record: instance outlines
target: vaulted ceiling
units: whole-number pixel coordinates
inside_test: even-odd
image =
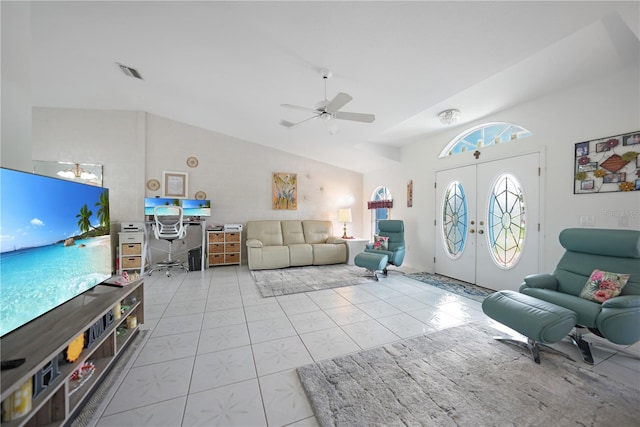
[[[494,1],[419,1],[293,2],[147,1],[133,2],[95,1],[47,1],[31,3],[32,94],[33,106],[99,109],[140,110],[363,173],[382,158],[397,158],[401,145],[443,130],[436,113],[452,107],[462,111],[461,126],[564,87],[590,80],[612,69],[638,63],[640,50],[640,2],[601,1]],[[372,113],[377,117],[372,124],[335,120],[311,120],[288,130],[279,121],[299,122],[311,116],[308,112],[283,108],[283,102],[311,108],[326,97],[320,69],[330,69],[334,76],[326,82],[327,99],[342,91],[354,97],[341,111]],[[127,77],[115,63],[138,69],[144,80]]]

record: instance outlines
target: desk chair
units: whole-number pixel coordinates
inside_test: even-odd
[[[166,270],[167,277],[171,276],[170,268],[177,267],[189,271],[182,261],[172,259],[173,247],[173,241],[183,239],[186,235],[186,227],[183,223],[183,211],[181,207],[175,206],[159,206],[154,208],[154,223],[153,225],[155,238],[159,240],[167,240],[169,243],[168,256],[166,260],[158,263],[149,272],[149,276],[154,271]]]

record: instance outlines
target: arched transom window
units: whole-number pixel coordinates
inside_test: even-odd
[[[495,122],[477,126],[467,130],[452,140],[442,151],[439,156],[440,158],[475,150],[493,145],[506,143],[528,137],[532,135],[529,131],[517,125],[504,122]]]

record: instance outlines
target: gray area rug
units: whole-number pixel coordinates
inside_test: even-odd
[[[335,265],[292,267],[280,269],[266,270],[252,270],[253,277],[263,297],[270,297],[347,286],[369,283],[374,280],[372,275],[368,275],[364,268],[346,264],[337,264]]]
[[[488,289],[473,284],[437,274],[424,272],[406,274],[405,277],[413,279],[465,297],[482,303],[487,296],[495,291]]]
[[[150,330],[139,330],[132,340],[99,385],[89,397],[80,411],[73,420],[71,424],[72,427],[91,427],[96,425],[121,382],[140,352],[149,335]]]
[[[493,329],[478,325],[458,327],[298,368],[298,373],[320,426],[609,426],[637,426],[640,419],[640,395],[638,391],[593,372],[583,362],[574,362],[551,352],[541,352],[541,364],[537,365],[522,350],[492,339]]]

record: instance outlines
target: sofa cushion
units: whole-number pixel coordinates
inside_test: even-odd
[[[579,296],[585,299],[601,303],[609,299],[620,295],[622,289],[626,284],[629,278],[629,274],[623,274],[608,272],[596,269],[595,269],[585,284],[583,289]]]
[[[300,220],[284,220],[286,221],[281,221],[281,225],[283,237],[283,241],[284,245],[302,244],[306,243],[302,223]]]
[[[347,261],[347,248],[346,244],[343,243],[339,244],[313,244],[313,265],[322,265],[344,263]]]
[[[283,246],[283,238],[281,226],[281,221],[273,220],[266,220],[264,221],[251,221],[247,222],[246,232],[247,234],[247,240],[256,239],[261,241],[264,246]]]
[[[303,220],[302,223],[306,243],[313,244],[322,243],[326,243],[328,238],[333,235],[333,226],[331,221],[313,220]]]
[[[290,266],[304,266],[313,264],[313,249],[312,245],[303,243],[301,244],[288,244],[289,252]]]

